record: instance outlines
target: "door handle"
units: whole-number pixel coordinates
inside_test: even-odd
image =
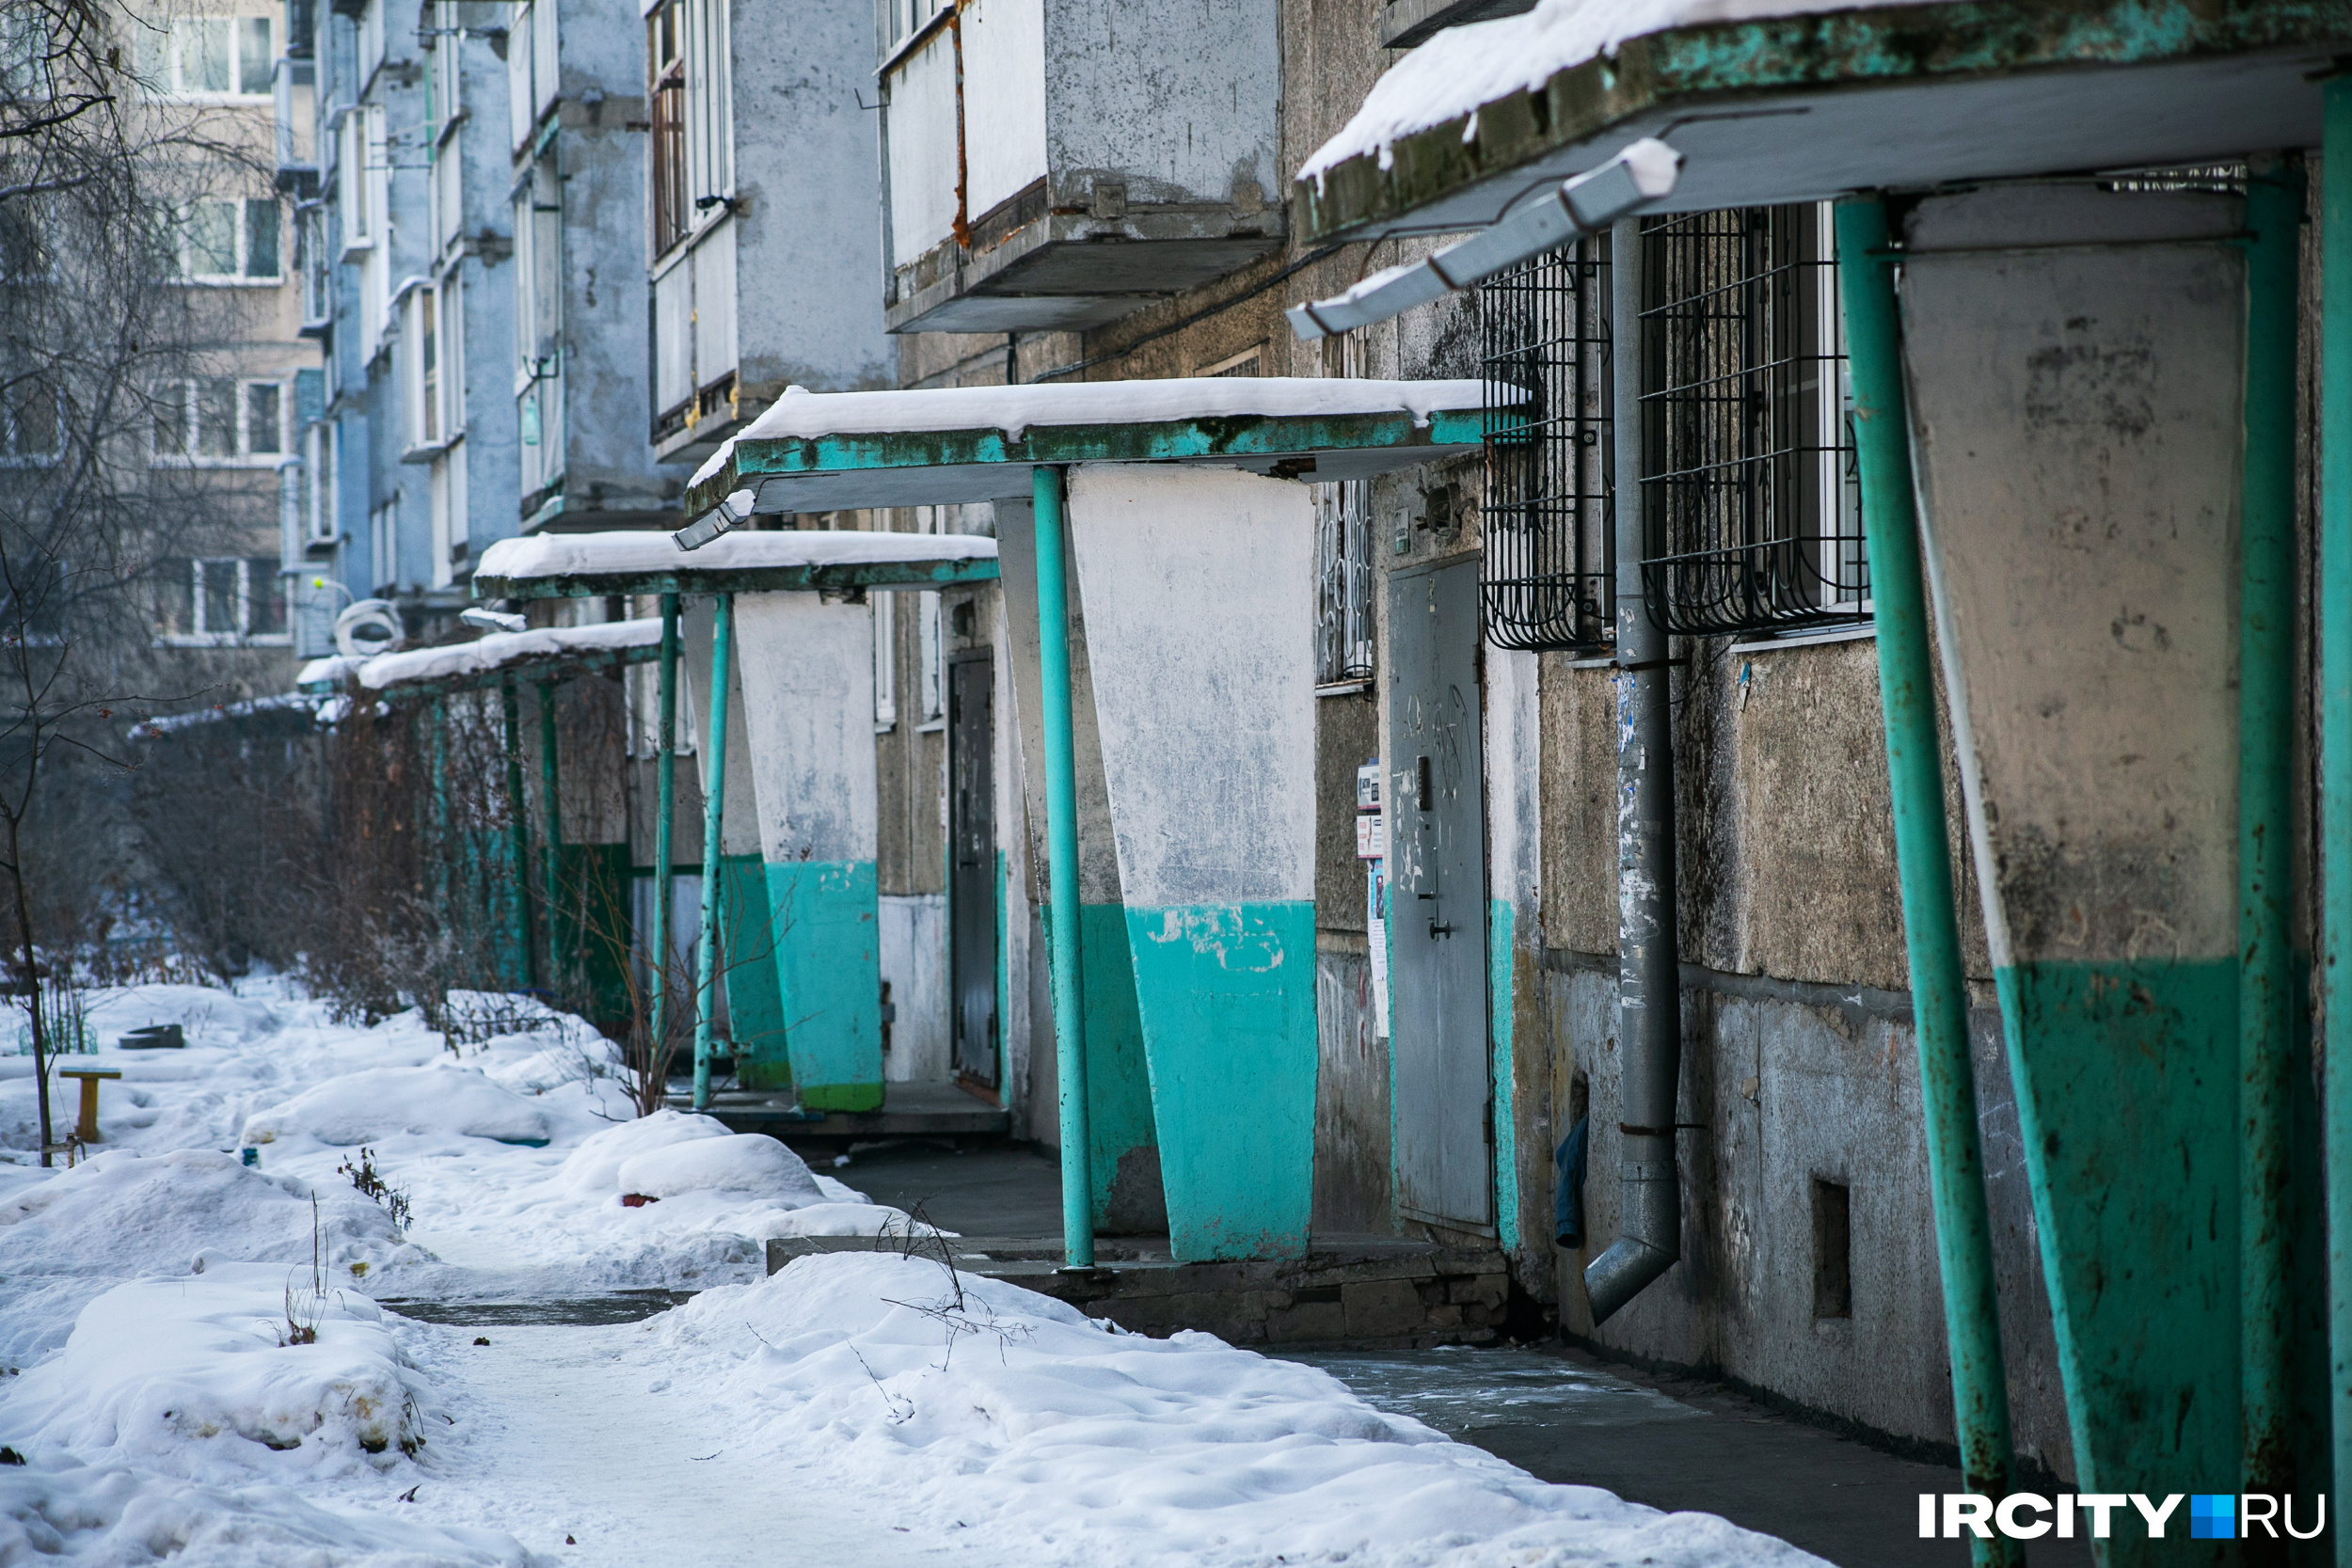
[[[1440,936],[1449,937],[1455,933],[1455,927],[1450,924],[1440,924],[1434,915],[1429,924],[1430,938],[1434,940]]]

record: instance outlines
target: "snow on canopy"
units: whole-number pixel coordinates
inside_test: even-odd
[[[1242,417],[1312,417],[1406,413],[1421,426],[1438,410],[1479,410],[1487,403],[1484,384],[1475,380],[1391,381],[1331,377],[1196,377],[817,394],[794,386],[703,465],[691,482],[697,485],[724,471],[737,440],[993,429],[1017,441],[1032,426],[1154,423]]]
[[[684,569],[697,572],[995,559],[996,541],[982,536],[844,531],[739,531],[725,534],[688,555],[665,532],[637,531],[513,538],[492,545],[480,560],[477,576],[509,581],[612,576],[645,576]]]
[[[1924,4],[1929,0],[1541,0],[1534,9],[1518,16],[1448,28],[1409,53],[1377,82],[1349,123],[1308,158],[1297,178],[1317,180],[1350,158],[1375,153],[1381,169],[1390,168],[1395,141],[1469,115],[1465,142],[1476,135],[1478,108],[1516,92],[1534,89],[1552,77],[1604,54],[1613,55],[1629,38],[1708,23],[1749,21],[1896,4]]]
[[[357,675],[362,685],[373,690],[406,683],[483,674],[517,663],[659,644],[662,631],[660,618],[644,618],[577,626],[538,628],[511,633],[490,633],[471,641],[375,656],[358,665]]]

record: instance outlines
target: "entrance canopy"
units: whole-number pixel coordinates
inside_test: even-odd
[[[1415,51],[1379,82],[1351,123],[1306,163],[1293,189],[1294,220],[1306,242],[1484,228],[1523,197],[1581,172],[1637,136],[1660,137],[1686,155],[1678,185],[1654,211],[1689,212],[1831,198],[1842,192],[2235,159],[2249,152],[2318,144],[2323,74],[2352,46],[2352,6],[2342,1],[2217,7],[2151,0],[1947,0],[1841,10],[1788,0],[1782,18],[1671,25],[1691,6],[1561,7],[1450,30]]]
[[[685,515],[699,518],[739,489],[755,492],[756,512],[773,513],[1030,499],[1036,466],[1095,463],[1169,463],[1237,468],[1279,478],[1359,479],[1478,448],[1486,434],[1484,386],[1472,380],[1403,382],[1341,378],[1196,378],[821,394],[792,388],[703,466],[689,491]]]
[[[992,580],[998,576],[995,540],[981,536],[860,531],[738,531],[689,555],[667,533],[640,531],[537,536],[501,541],[486,550],[472,579],[476,597],[518,599],[678,593],[695,594],[938,586]],[[836,504],[856,507],[886,503],[858,499]]]
[[[536,628],[516,633],[494,633],[468,642],[383,654],[364,659],[331,657],[310,661],[298,674],[297,686],[306,692],[333,692],[353,676],[366,689],[399,697],[468,689],[521,673],[536,678],[562,678],[626,664],[648,662],[658,657],[661,625],[659,619],[647,618],[572,627]]]

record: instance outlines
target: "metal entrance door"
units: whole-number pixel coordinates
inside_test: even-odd
[[[949,665],[948,765],[950,777],[948,906],[954,1068],[959,1078],[993,1088],[998,1083],[997,911],[993,752],[993,660],[986,656],[959,659]]]
[[[1390,577],[1388,610],[1391,670],[1387,778],[1394,1166],[1398,1208],[1404,1216],[1472,1228],[1493,1224],[1483,778],[1478,657],[1480,570],[1474,561]]]

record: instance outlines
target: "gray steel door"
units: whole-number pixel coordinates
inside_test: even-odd
[[[997,912],[993,754],[993,662],[988,657],[961,658],[949,665],[948,721],[950,789],[948,907],[954,1069],[960,1078],[991,1087],[998,1083]]]
[[[1406,1217],[1480,1227],[1493,1224],[1482,744],[1478,660],[1479,574],[1475,561],[1390,577],[1388,601],[1390,756],[1384,759],[1388,825],[1394,1164],[1399,1209]]]

